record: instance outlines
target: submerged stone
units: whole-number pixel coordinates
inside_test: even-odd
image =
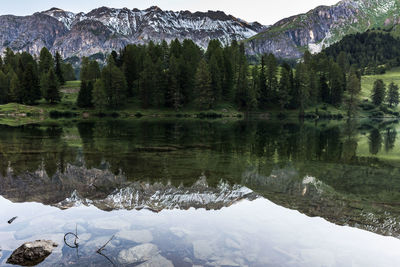
[[[135,230],[133,231],[121,231],[116,234],[116,238],[121,239],[132,241],[136,243],[148,243],[152,241],[153,239],[152,233],[150,231],[146,230]]]
[[[135,263],[142,267],[173,267],[172,262],[167,259],[159,254],[159,250],[157,246],[153,244],[148,243],[141,245],[137,246],[127,249],[121,251],[118,256],[118,261],[122,264],[131,264]]]
[[[147,261],[151,259],[153,257],[159,254],[159,251],[157,246],[153,244],[148,243],[141,245],[137,246],[127,249],[121,251],[118,256],[118,261],[123,264],[128,264]]]
[[[54,248],[58,246],[55,242],[46,240],[36,240],[38,241],[24,243],[23,245],[16,249],[8,259],[6,263],[11,264],[25,266],[33,266],[38,264],[45,260],[52,252]]]

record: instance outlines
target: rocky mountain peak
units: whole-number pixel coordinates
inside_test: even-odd
[[[161,11],[163,10],[157,6],[152,6],[150,7],[144,11],[148,12],[152,12]]]

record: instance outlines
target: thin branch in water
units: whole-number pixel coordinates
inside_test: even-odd
[[[113,235],[103,246],[99,248],[96,252],[97,253],[104,257],[114,266],[116,266],[111,259],[104,254],[102,252],[111,240],[113,239],[115,235]]]
[[[106,258],[113,266],[116,266],[112,260],[104,254],[103,255],[102,251],[99,251],[95,252],[102,256]]]
[[[80,245],[75,241],[79,238],[78,237],[75,233],[69,232],[65,234],[64,237],[64,242],[68,247],[72,248],[76,248]],[[72,246],[69,244],[68,243],[66,239],[66,237],[69,235],[73,235],[75,237],[74,246]]]
[[[105,249],[105,248],[108,244],[114,237],[116,235],[113,235],[104,245],[97,250],[97,253],[100,253],[101,251]]]
[[[18,218],[17,216],[12,218],[8,221],[8,224],[12,224],[14,221],[15,220]]]

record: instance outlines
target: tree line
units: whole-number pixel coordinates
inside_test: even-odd
[[[128,45],[119,53],[113,52],[108,58],[107,63],[101,70],[98,64],[85,58],[82,63],[81,74],[82,83],[78,104],[81,108],[94,106],[101,109],[108,108],[112,109],[122,107],[130,100],[139,102],[141,108],[167,108],[178,110],[185,108],[212,109],[222,102],[235,103],[241,108],[248,108],[251,104],[251,90],[248,78],[249,69],[243,45],[233,41],[230,46],[223,47],[219,41],[211,40],[205,52],[191,40],[185,40],[181,42],[175,40],[168,44],[164,42],[157,44],[151,42],[147,45]]]
[[[101,67],[97,61],[83,57],[80,70],[81,87],[76,104],[82,108],[95,108],[99,110],[122,108],[129,103],[137,103],[143,108],[167,109],[180,110],[184,108],[207,110],[228,105],[243,111],[262,111],[274,109],[285,109],[300,110],[300,115],[304,115],[306,109],[322,103],[329,104],[346,109],[349,116],[355,114],[359,103],[359,95],[361,88],[361,74],[356,66],[351,65],[344,54],[340,53],[336,59],[323,52],[314,56],[307,52],[299,63],[293,68],[285,62],[280,64],[273,54],[262,55],[259,64],[250,65],[245,54],[244,44],[234,41],[228,46],[224,46],[217,40],[211,40],[205,52],[191,40],[178,41],[174,40],[169,44],[164,41],[158,44],[151,42],[146,45],[128,45],[118,53],[114,51],[110,54],[105,65]],[[58,53],[53,57],[47,49],[43,48],[38,59],[26,53],[14,53],[8,48],[1,62],[0,85],[1,103],[15,102],[27,104],[34,104],[43,97],[51,104],[60,101],[60,86],[66,80],[73,78],[73,70],[71,64],[65,64]]]
[[[147,45],[129,45],[119,52],[112,52],[102,70],[97,63],[86,58],[82,61],[81,76],[82,83],[78,103],[80,107],[95,107],[101,109],[111,109],[123,107],[128,101],[138,102],[142,108],[167,108],[178,110],[188,107],[204,110],[215,108],[222,103],[227,103],[244,111],[278,109],[298,109],[303,113],[305,108],[321,103],[326,103],[339,106],[345,103],[349,113],[353,113],[356,108],[359,93],[361,89],[360,74],[355,68],[351,68],[342,57],[334,60],[323,53],[313,57],[308,51],[294,69],[287,63],[280,64],[273,54],[263,55],[258,65],[250,65],[246,57],[244,45],[234,41],[228,46],[223,47],[219,41],[211,40],[205,52],[191,40],[180,41],[176,40],[167,45],[165,41],[159,44],[151,42]]]
[[[354,65],[361,70],[363,75],[382,74],[386,70],[400,65],[400,39],[392,35],[390,30],[387,31],[383,30],[368,30],[368,31],[345,36],[341,41],[334,44],[323,50],[325,54],[332,58],[345,57],[349,65]]]
[[[7,48],[3,57],[0,55],[0,104],[4,104],[12,102],[31,105],[36,103],[40,99],[45,98],[48,103],[55,103],[61,101],[60,85],[64,84],[66,80],[71,80],[76,79],[72,65],[64,63],[60,54],[56,53],[54,57],[46,48],[42,49],[38,58],[34,57],[30,54],[26,52],[18,53],[14,53],[11,49]]]

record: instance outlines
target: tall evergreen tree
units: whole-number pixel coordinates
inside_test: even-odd
[[[264,109],[267,107],[270,95],[267,88],[266,71],[266,62],[265,64],[266,59],[266,55],[262,55],[261,58],[261,67],[259,77],[259,105],[260,109]]]
[[[232,60],[233,55],[231,47],[226,47],[223,52],[224,68],[223,73],[222,94],[222,99],[229,102],[233,101],[234,76],[235,76],[234,70],[233,59]]]
[[[39,81],[34,63],[28,63],[25,67],[23,73],[22,72],[21,86],[23,93],[23,103],[26,104],[33,104],[42,97],[39,84]]]
[[[122,71],[115,65],[114,59],[111,55],[108,60],[107,66],[103,68],[102,75],[102,80],[104,84],[106,92],[107,92],[107,96],[109,103],[108,102],[110,108],[120,108],[124,106],[126,102],[127,88],[125,77]]]
[[[90,60],[86,57],[83,57],[82,59],[80,75],[80,80],[83,81],[93,81],[101,77],[100,67],[99,66],[98,62],[94,60]]]
[[[281,67],[281,72],[279,85],[278,100],[280,108],[283,109],[287,106],[289,105],[290,99],[291,98],[290,93],[292,90],[291,73],[291,69],[289,65],[286,64]]]
[[[66,81],[71,81],[76,80],[76,77],[74,69],[72,65],[73,64],[67,63],[66,64],[62,64],[62,69],[63,77],[64,77]]]
[[[347,83],[347,89],[349,96],[349,97],[346,102],[347,110],[347,114],[350,118],[356,114],[359,100],[359,94],[361,91],[361,82],[355,71],[356,70],[352,70],[349,75]]]
[[[47,79],[48,84],[47,87],[47,91],[45,95],[45,99],[49,102],[53,104],[58,102],[62,99],[61,98],[59,87],[59,83],[57,77],[53,68],[50,68],[47,75],[48,78]]]
[[[107,96],[104,85],[101,79],[99,79],[95,82],[93,90],[93,104],[95,108],[101,112],[107,107]]]
[[[63,65],[61,54],[60,56],[59,52],[56,52],[55,59],[55,72],[57,79],[59,83],[59,84],[63,85],[65,84],[65,80],[62,69],[62,63]]]
[[[277,98],[278,84],[278,66],[277,61],[275,57],[271,52],[267,57],[266,60],[266,85],[268,94],[267,96],[267,100],[269,104],[274,103]]]
[[[8,99],[8,82],[7,77],[0,69],[0,104],[4,104],[7,103]]]
[[[217,57],[214,53],[210,58],[209,63],[209,67],[211,75],[213,95],[215,100],[218,101],[221,99],[222,91],[222,87],[223,75],[221,71]]]
[[[320,79],[319,83],[320,87],[320,98],[322,102],[326,103],[330,103],[330,98],[331,100],[330,94],[330,90],[327,79],[326,75],[323,71],[320,75]]]
[[[398,85],[397,85],[392,82],[392,83],[389,84],[387,96],[387,103],[388,103],[390,107],[396,107],[399,103],[399,89]]]
[[[214,95],[212,88],[212,79],[207,63],[204,59],[200,61],[196,74],[196,80],[195,93],[196,97],[195,102],[196,106],[200,109],[206,110],[212,108],[213,105],[215,100]]]
[[[145,58],[144,63],[144,68],[140,75],[140,96],[141,106],[144,108],[149,108],[153,103],[155,95],[154,97],[154,91],[156,88],[156,79],[159,77],[156,77],[155,70],[155,66],[150,56],[148,54]]]
[[[53,68],[54,68],[54,62],[52,54],[49,51],[46,47],[43,47],[40,52],[39,61],[39,73],[41,74],[45,73],[46,75],[50,69]]]
[[[182,106],[182,98],[183,98],[179,81],[179,65],[178,60],[173,54],[170,59],[169,65],[168,78],[168,89],[167,93],[166,102],[167,106],[176,109],[174,110],[179,110]]]
[[[373,87],[372,96],[371,96],[373,104],[377,106],[380,106],[383,102],[385,98],[386,94],[386,86],[383,80],[379,79],[375,81]]]
[[[343,96],[343,92],[344,90],[343,86],[345,82],[343,79],[342,70],[338,64],[334,62],[331,63],[330,72],[330,78],[329,82],[331,95],[331,104],[337,106],[341,105]]]
[[[244,50],[244,45],[240,43],[240,51],[239,49],[240,54],[239,63],[238,61],[239,67],[236,83],[236,102],[240,110],[241,109],[247,110],[250,108],[251,104],[249,100],[249,92],[248,69],[248,65]]]
[[[295,80],[295,84],[298,94],[298,106],[300,118],[304,116],[306,104],[309,96],[309,90],[310,86],[309,75],[307,67],[304,63],[299,63],[297,66]]]
[[[83,108],[89,108],[93,106],[92,100],[93,86],[93,82],[91,81],[83,81],[82,80],[80,89],[77,100],[77,106]]]
[[[11,76],[10,83],[9,92],[9,96],[8,98],[10,102],[22,102],[21,87],[19,79],[16,73],[12,71],[10,76]]]

